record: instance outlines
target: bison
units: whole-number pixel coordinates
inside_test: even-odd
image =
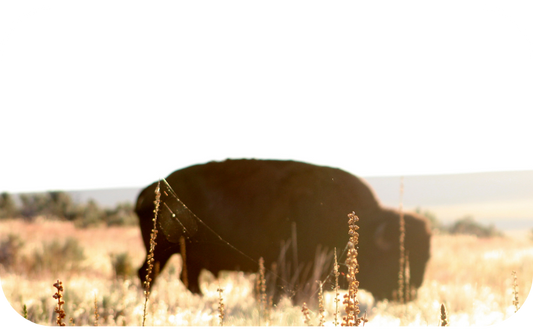
[[[282,265],[300,276],[291,287],[279,278],[276,283],[289,294],[302,289],[312,272],[317,272],[323,281],[332,271],[331,253],[335,247],[340,257],[348,241],[347,214],[353,211],[359,216],[359,272],[357,276],[361,288],[371,292],[376,300],[391,299],[398,286],[399,256],[399,212],[382,206],[369,186],[361,179],[340,169],[292,161],[243,159],[194,165],[174,172],[161,185],[161,203],[158,213],[158,236],[154,254],[154,264],[161,271],[172,254],[180,252],[180,238],[186,239],[186,266],[189,291],[200,294],[198,278],[202,268],[210,271],[216,276],[220,270],[238,270],[250,272],[258,270],[257,258],[263,257],[267,268],[271,268],[280,277]],[[416,290],[422,283],[426,265],[430,255],[430,231],[428,221],[420,215],[405,213],[405,250],[409,255],[410,285]],[[150,236],[153,224],[156,181],[138,195],[135,211],[139,218],[142,235],[147,252],[150,247]],[[317,248],[329,250],[328,262],[316,260]],[[139,270],[140,281],[145,282],[147,265],[146,261]],[[285,263],[280,262],[280,250],[285,256]],[[151,277],[155,283],[154,271]]]

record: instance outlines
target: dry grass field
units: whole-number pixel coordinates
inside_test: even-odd
[[[77,229],[70,223],[38,219],[32,224],[19,220],[5,220],[0,222],[0,242],[5,244],[10,234],[13,244],[20,242],[10,267],[0,266],[0,279],[3,292],[15,310],[30,321],[43,325],[56,325],[55,307],[57,302],[52,296],[57,290],[52,286],[59,278],[63,283],[63,295],[66,325],[95,325],[95,299],[97,315],[96,323],[101,326],[140,326],[142,322],[144,297],[135,273],[145,256],[138,227],[125,227]],[[490,325],[504,321],[515,313],[512,270],[517,272],[518,300],[521,305],[530,291],[533,274],[533,241],[521,233],[500,238],[478,238],[471,236],[434,235],[432,239],[432,253],[423,285],[419,290],[417,300],[404,305],[385,301],[375,304],[371,295],[359,290],[362,313],[366,312],[368,327],[426,326],[435,327],[439,325],[441,304],[446,305],[448,325],[461,327]],[[262,315],[254,296],[255,275],[236,272],[223,272],[218,279],[206,272],[201,277],[204,297],[190,294],[177,277],[181,269],[181,259],[176,254],[162,272],[151,293],[147,308],[146,326],[216,326],[220,325],[218,288],[223,288],[222,296],[224,307],[224,326],[305,326],[301,305],[295,306],[286,298],[270,310],[268,322]],[[325,326],[333,326],[335,308],[333,290],[324,290]],[[318,325],[318,307],[310,306],[310,324]],[[117,272],[123,273],[125,277],[117,277]],[[339,316],[345,315],[342,309]]]

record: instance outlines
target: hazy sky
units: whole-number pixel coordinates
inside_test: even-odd
[[[0,7],[0,192],[63,190],[143,186],[183,166],[228,158],[258,158],[291,159],[339,167],[360,176],[433,174],[533,169],[532,145],[533,141],[533,24],[531,3],[446,1],[439,4],[417,1],[355,3],[351,1],[196,1],[190,2],[160,1],[156,2],[106,1],[81,2],[63,1],[1,2]]]

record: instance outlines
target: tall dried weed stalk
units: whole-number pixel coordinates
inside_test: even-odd
[[[224,317],[225,313],[225,306],[223,302],[223,299],[222,294],[224,290],[219,286],[219,288],[217,288],[217,292],[219,293],[219,305],[218,307],[219,315],[220,323],[219,321],[220,326],[223,326]]]
[[[319,309],[318,307],[319,322],[318,326],[324,326],[325,321],[324,310],[324,306],[323,287],[323,283],[320,281],[318,281],[319,285],[318,302]]]
[[[449,322],[448,321],[446,309],[444,304],[442,303],[441,302],[440,313],[441,311],[440,320],[440,326],[449,326]]]
[[[512,302],[515,307],[515,313],[519,310],[520,306],[519,305],[518,292],[518,288],[516,271],[512,271],[513,279],[514,277],[513,288],[513,302]]]
[[[53,285],[57,290],[57,291],[53,296],[53,298],[57,300],[58,303],[55,309],[55,311],[57,314],[57,318],[56,322],[58,326],[65,326],[65,323],[63,323],[63,320],[66,316],[65,312],[63,308],[64,303],[65,303],[62,298],[64,289],[63,288],[62,283],[60,280],[56,280],[58,281]]]
[[[23,304],[23,317],[26,319],[28,319],[28,315],[27,308],[26,304]]]
[[[335,284],[334,288],[335,292],[335,296],[334,300],[335,304],[334,323],[335,326],[338,326],[339,322],[338,321],[338,315],[339,311],[338,307],[339,303],[339,289],[338,278],[340,274],[339,272],[339,268],[336,248],[334,248],[334,270]]]
[[[346,315],[343,319],[342,326],[358,326],[362,323],[366,322],[366,319],[358,317],[360,311],[358,306],[359,302],[357,298],[359,283],[356,278],[356,275],[359,271],[359,267],[357,259],[358,252],[357,251],[358,239],[359,235],[356,231],[360,228],[356,224],[359,219],[354,211],[348,215],[349,219],[348,223],[349,225],[349,233],[350,237],[347,245],[348,249],[346,263],[348,270],[347,276],[348,286],[348,293],[344,295],[344,302]]]
[[[99,318],[98,308],[97,301],[96,293],[95,292],[94,299],[94,326],[99,326],[98,322]]]
[[[266,283],[265,272],[264,261],[263,257],[259,257],[259,273],[258,278],[256,281],[256,294],[257,294],[260,312],[260,319],[262,318],[267,325],[269,319],[269,315],[267,305]]]
[[[400,214],[399,229],[400,232],[399,237],[399,252],[400,250],[399,259],[398,286],[398,300],[401,305],[405,303],[404,293],[405,289],[405,245],[404,247],[405,239],[405,223],[403,209],[403,194],[404,190],[403,177],[401,177],[400,192],[400,197],[399,216]]]
[[[302,311],[304,318],[304,323],[308,326],[312,326],[310,316],[310,312],[308,307],[307,306],[306,302],[303,302],[302,308],[301,312]]]
[[[409,255],[409,251],[407,250],[405,251],[404,264],[405,262],[404,271],[404,299],[405,303],[408,303],[411,299],[412,298],[411,291],[412,289],[410,283],[410,270]]]
[[[159,180],[157,186],[155,190],[155,205],[153,223],[153,228],[151,232],[150,243],[150,248],[149,253],[147,256],[147,265],[148,263],[146,278],[144,284],[145,291],[144,289],[145,300],[143,310],[142,326],[145,326],[145,322],[147,313],[147,303],[149,298],[150,292],[150,283],[152,280],[150,276],[152,272],[154,259],[154,251],[157,244],[155,241],[157,237],[158,230],[157,229],[157,219],[160,203],[160,182]]]

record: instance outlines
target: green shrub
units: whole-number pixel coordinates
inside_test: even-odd
[[[20,251],[23,247],[24,243],[18,235],[12,234],[8,234],[5,238],[0,241],[0,265],[4,266],[5,269],[9,269],[15,266],[19,261]]]
[[[40,215],[45,215],[46,209],[50,204],[50,196],[46,193],[40,193],[38,194],[20,194],[19,197],[21,201],[22,205],[21,210],[21,216],[28,221],[32,221],[36,217]]]
[[[111,261],[114,273],[116,278],[125,280],[131,277],[134,270],[132,262],[130,257],[127,252],[116,254],[111,254]]]
[[[134,212],[133,205],[128,202],[119,203],[114,208],[108,209],[103,209],[92,199],[85,204],[78,204],[73,201],[69,193],[59,191],[52,191],[43,193],[28,193],[19,195],[21,204],[20,209],[16,204],[10,194],[5,192],[0,194],[0,220],[4,219],[21,217],[30,222],[34,220],[37,216],[43,216],[47,218],[66,221],[74,221],[76,227],[80,228],[84,228],[103,225],[114,226],[130,226],[138,224],[138,219]]]
[[[102,225],[105,224],[105,212],[99,208],[98,204],[93,200],[89,200],[85,207],[82,210],[80,216],[76,219],[75,224],[76,227],[83,228]]]
[[[45,212],[51,217],[55,217],[62,220],[67,220],[71,221],[76,219],[80,213],[80,207],[73,202],[70,195],[68,193],[59,191],[53,192],[48,192],[50,199],[49,205]]]
[[[417,207],[415,210],[416,213],[421,215],[427,218],[430,222],[430,226],[433,231],[443,232],[447,231],[445,227],[442,225],[441,221],[437,219],[436,215],[431,212],[427,210],[422,211],[420,207]]]
[[[75,220],[80,214],[80,207],[74,203],[68,193],[60,191],[50,191],[52,192],[29,194],[23,194],[19,195],[22,205],[20,212],[23,218],[30,221],[37,216],[43,216],[56,219],[65,220]]]
[[[31,265],[31,272],[38,273],[45,271],[49,271],[55,273],[69,271],[78,271],[81,267],[81,262],[85,259],[84,250],[79,244],[77,239],[69,237],[62,243],[56,240],[49,242],[43,242],[43,246],[42,251],[36,250],[34,251]]]
[[[9,193],[5,192],[4,192],[0,194],[0,219],[16,218],[19,217],[20,213],[13,199]]]
[[[463,218],[458,220],[448,229],[450,234],[467,234],[474,235],[480,237],[493,237],[497,236],[499,237],[503,236],[503,233],[497,230],[494,225],[484,226],[475,221],[472,216],[467,216]]]
[[[106,221],[108,226],[126,226],[137,225],[138,221],[137,217],[134,212],[132,204],[128,202],[120,203],[113,209],[106,210]]]

